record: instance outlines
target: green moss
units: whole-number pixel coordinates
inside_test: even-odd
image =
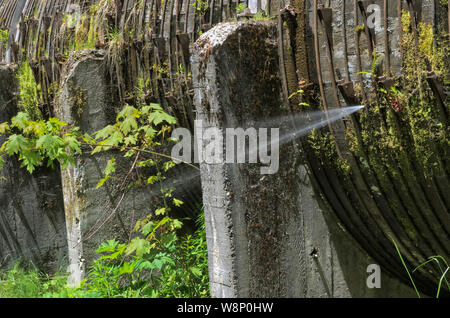
[[[308,143],[314,152],[316,156],[320,161],[322,165],[334,168],[338,172],[345,177],[349,176],[351,172],[351,168],[349,164],[339,157],[337,151],[335,142],[331,133],[317,130],[318,129],[314,129],[308,137]]]
[[[252,16],[251,20],[264,21],[268,21],[274,19],[274,17],[268,16],[268,15],[263,12],[265,11],[260,11],[258,12]]]
[[[372,164],[373,168],[380,168],[376,175],[382,176],[382,166],[386,167],[393,177],[398,177],[399,172],[398,167],[402,167],[405,162],[405,156],[417,160],[417,164],[422,167],[425,175],[431,176],[435,173],[442,172],[444,168],[440,160],[440,151],[447,149],[449,145],[448,133],[446,123],[442,122],[442,118],[436,98],[429,87],[426,78],[429,67],[436,74],[443,76],[449,73],[444,66],[446,45],[434,45],[435,38],[432,26],[421,22],[418,27],[417,41],[412,29],[409,13],[404,11],[402,17],[402,29],[403,75],[396,80],[395,86],[388,91],[375,85],[371,88],[366,88],[366,93],[369,97],[370,103],[358,118],[361,129],[361,140],[359,141],[354,131],[348,127],[346,133],[351,150],[357,157],[363,157],[365,153],[377,153],[377,157]],[[362,87],[356,86],[355,91],[362,98]],[[375,63],[372,64],[372,72],[374,83],[376,78],[374,73]],[[374,54],[374,62],[378,58]]]
[[[0,30],[0,45],[2,45],[5,50],[7,46],[7,42],[9,37],[9,30],[5,29],[4,30]]]
[[[72,110],[72,115],[76,118],[80,118],[83,112],[86,105],[86,90],[78,86],[75,86],[73,82],[71,80],[68,84],[68,89],[71,93],[72,97],[71,103],[72,107],[71,112]]]
[[[404,106],[412,137],[415,153],[427,175],[431,175],[436,171],[441,169],[439,162],[437,144],[443,144],[448,147],[448,135],[446,123],[441,122],[440,107],[436,98],[429,88],[426,80],[426,76],[429,69],[439,76],[444,77],[449,73],[445,66],[447,46],[438,45],[434,45],[435,38],[432,25],[424,23],[420,23],[418,27],[418,39],[416,43],[415,35],[409,27],[410,19],[409,13],[404,12],[402,17],[403,31],[403,36],[402,45],[404,57],[404,77],[396,84],[402,88],[402,92],[397,94],[398,101]]]

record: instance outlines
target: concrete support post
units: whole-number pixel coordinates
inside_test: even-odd
[[[98,189],[97,184],[104,175],[103,171],[109,159],[113,157],[117,159],[116,164],[117,178],[124,176],[131,163],[120,154],[113,151],[101,152],[93,155],[89,154],[89,149],[85,148],[83,155],[76,158],[76,167],[70,166],[61,173],[67,229],[67,238],[69,249],[69,259],[71,280],[74,285],[80,282],[83,278],[88,265],[96,258],[95,251],[102,242],[114,238],[120,241],[128,241],[131,230],[137,220],[151,211],[150,196],[143,191],[136,191],[132,189],[125,193],[118,191],[118,182],[108,182]],[[98,51],[81,51],[74,54],[65,65],[62,76],[60,93],[58,103],[55,112],[60,119],[74,126],[79,126],[83,132],[92,134],[107,125],[115,122],[116,111],[111,94],[110,84],[107,75],[103,54]]]
[[[102,213],[102,209],[108,205],[107,188],[101,189],[96,189],[96,185],[102,176],[102,169],[109,158],[102,153],[95,156],[85,155],[76,158],[76,166],[70,166],[61,172],[65,210],[69,255],[70,277],[74,286],[84,278],[87,261],[93,260],[95,247],[101,242],[95,239],[84,240],[88,232]],[[72,126],[80,126],[83,131],[92,133],[100,129],[109,123],[106,109],[112,105],[105,76],[106,72],[102,55],[96,55],[90,52],[73,55],[65,64],[61,79],[59,99],[55,111],[55,115]]]
[[[250,21],[220,24],[201,36],[195,44],[192,59],[192,72],[195,91],[194,100],[197,112],[196,133],[201,172],[209,261],[209,271],[212,297],[342,297],[409,296],[414,295],[411,290],[389,276],[379,272],[380,286],[366,283],[370,273],[366,272],[374,262],[343,229],[333,214],[314,192],[307,166],[302,161],[300,148],[295,140],[287,142],[285,132],[293,129],[287,119],[290,112],[283,108],[282,87],[280,82],[275,25],[267,22]],[[229,142],[234,138],[228,135],[229,131],[238,132],[239,127],[247,156],[244,164],[229,159],[228,154],[237,147]],[[280,128],[278,140],[266,139],[264,128],[270,130],[275,127]],[[271,148],[271,163],[263,158],[265,148]],[[258,161],[249,161],[256,147],[258,151]],[[267,174],[267,164],[277,168]],[[253,134],[258,135],[256,146],[251,141],[255,139]],[[279,145],[279,158],[273,155]]]
[[[160,185],[128,186],[136,175],[135,171],[130,172],[133,162],[117,150],[109,150],[91,155],[85,146],[82,155],[76,158],[76,166],[70,166],[61,173],[63,189],[69,251],[69,260],[72,283],[76,284],[82,280],[88,267],[97,256],[95,251],[101,243],[111,239],[127,243],[137,220],[141,219],[151,213],[157,203],[154,196],[160,194]],[[103,54],[99,51],[81,51],[74,54],[65,65],[62,75],[61,88],[58,103],[55,111],[58,117],[71,125],[80,127],[81,131],[92,134],[108,125],[115,123],[118,107],[114,103]],[[197,206],[197,194],[200,190],[200,176],[189,174],[189,184],[185,184],[181,177],[187,178],[187,174],[192,172],[181,166],[172,169],[167,175],[166,186],[175,187],[174,196],[187,203],[181,206],[195,215]],[[97,184],[104,176],[103,172],[108,162],[113,156],[116,160],[116,170],[113,178],[109,179],[102,187],[97,188]],[[173,208],[173,217],[183,217],[182,211]],[[127,181],[123,183],[125,176]]]
[[[197,109],[197,140],[204,139],[199,144],[200,153],[206,156],[210,147],[205,139],[211,128],[218,129],[224,142],[222,161],[211,163],[207,159],[200,162],[209,256],[211,291],[214,297],[282,297],[296,294],[291,287],[302,289],[305,276],[301,274],[304,255],[298,252],[304,250],[303,229],[298,201],[299,185],[296,173],[300,161],[292,142],[279,146],[283,156],[278,159],[272,156],[274,173],[267,173],[259,150],[268,144],[260,142],[266,137],[275,142],[268,147],[274,155],[278,141],[271,127],[260,123],[282,115],[281,83],[278,76],[278,59],[276,41],[276,28],[273,23],[249,22],[220,24],[197,41],[194,51],[192,69],[195,91],[194,101]],[[259,145],[256,149],[247,147],[247,153],[258,152],[259,163],[228,164],[226,159],[230,139],[227,128],[240,128],[249,133],[255,128]]]

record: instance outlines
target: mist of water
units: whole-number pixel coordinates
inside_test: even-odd
[[[333,123],[358,111],[366,106],[361,105],[348,107],[331,109],[326,112],[322,111],[313,111],[305,112],[293,115],[289,115],[277,117],[266,120],[255,122],[250,126],[266,128],[280,128],[281,135],[274,146],[280,146],[299,138],[309,134],[313,129],[317,129]],[[175,177],[170,179],[170,183],[176,181],[176,186],[182,186],[191,184],[194,178],[200,174],[199,170],[189,169],[185,172],[179,174]],[[248,149],[248,153],[252,154],[258,151],[259,145],[253,149]],[[271,146],[273,145],[269,142],[267,146]]]
[[[352,114],[365,107],[362,105],[348,107],[332,109],[326,112],[320,111],[309,112],[297,115],[280,118],[278,122],[291,121],[293,128],[282,134],[279,141],[279,146],[306,135],[310,133],[312,130],[320,128],[335,122]]]
[[[304,136],[308,134],[315,129],[317,129],[333,123],[358,111],[366,106],[361,105],[353,106],[333,109],[326,111],[316,111],[304,112],[299,114],[283,116],[256,122],[255,126],[267,128],[280,128],[280,137],[276,143],[278,147]],[[258,151],[257,147],[254,149],[248,149],[249,153],[253,154]],[[273,144],[268,142],[268,146]]]

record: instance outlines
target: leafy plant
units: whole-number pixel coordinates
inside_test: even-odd
[[[164,282],[161,287],[160,294],[165,297],[205,297],[209,296],[208,264],[204,217],[203,212],[198,216],[197,225],[198,229],[194,234],[178,239],[178,246],[177,253],[171,254],[176,256],[174,266],[169,266],[164,269],[161,274],[161,281]]]
[[[188,298],[209,296],[208,267],[204,217],[201,213],[197,220],[197,230],[192,234],[184,236],[177,235],[175,231],[183,225],[180,221],[166,217],[159,221],[144,221],[138,222],[136,229],[139,235],[127,243],[120,243],[114,239],[102,243],[96,251],[98,257],[90,267],[86,279],[82,281],[75,289],[67,285],[67,274],[57,274],[49,276],[32,267],[28,269],[22,267],[17,262],[11,270],[0,273],[0,298],[18,298],[22,297],[31,298],[75,298],[124,297],[128,298],[139,297],[179,297]]]
[[[195,0],[191,5],[195,10],[195,12],[201,16],[203,18],[209,8],[209,5],[207,0]]]
[[[86,280],[84,280],[80,288],[88,292],[97,294],[102,297],[204,297],[209,295],[207,273],[207,254],[205,240],[204,228],[200,227],[194,234],[183,238],[176,235],[176,231],[183,224],[178,220],[166,217],[158,221],[139,221],[135,228],[140,235],[136,237],[128,243],[120,243],[115,240],[110,240],[102,244],[97,250],[100,257],[94,261]]]
[[[236,8],[236,13],[238,14],[242,13],[247,6],[247,5],[243,3],[239,3]]]
[[[170,217],[171,208],[180,206],[184,203],[173,196],[174,188],[164,182],[166,172],[176,164],[169,155],[165,155],[164,151],[170,139],[166,137],[176,122],[175,118],[169,115],[157,104],[146,104],[138,103],[137,107],[127,104],[118,112],[115,123],[105,127],[91,135],[81,133],[78,127],[70,127],[64,122],[56,118],[45,120],[32,118],[28,112],[20,112],[8,122],[0,124],[0,135],[6,134],[7,138],[0,148],[0,168],[4,156],[17,156],[30,173],[45,162],[51,167],[56,160],[64,170],[69,164],[75,165],[75,154],[82,154],[82,149],[91,149],[91,155],[114,149],[132,162],[130,170],[124,178],[116,172],[116,158],[112,157],[107,163],[104,172],[104,177],[98,182],[97,187],[101,187],[111,179],[118,180],[122,184],[119,190],[124,191],[131,186],[160,185],[160,195],[155,197],[156,206],[153,212],[143,219],[138,221],[134,229],[134,237],[128,242],[118,242],[114,239],[105,242],[96,250],[100,257],[94,261],[86,278],[78,288],[70,288],[65,291],[49,292],[46,296],[57,297],[199,297],[208,295],[207,263],[206,245],[203,226],[195,234],[180,238],[176,232],[183,226],[181,221]],[[134,169],[137,177],[127,178]],[[98,228],[89,232],[87,239],[96,232]]]
[[[0,158],[6,155],[12,156],[17,154],[22,164],[31,173],[47,159],[47,166],[52,166],[54,161],[58,161],[63,169],[70,163],[74,165],[74,157],[76,153],[81,154],[81,145],[88,145],[94,148],[91,154],[112,149],[117,149],[125,152],[125,157],[130,157],[140,152],[171,159],[171,157],[151,150],[161,145],[161,141],[156,140],[156,136],[163,136],[172,128],[164,123],[172,124],[176,122],[175,118],[165,113],[158,104],[150,104],[138,109],[128,104],[119,112],[116,123],[105,127],[96,133],[94,138],[88,134],[81,134],[78,127],[68,128],[66,123],[56,118],[51,118],[47,121],[41,120],[33,120],[27,112],[20,112],[12,118],[11,123],[5,122],[0,124],[0,134],[10,134],[0,148]],[[146,159],[138,162],[139,166],[143,167],[155,165],[155,159]],[[108,177],[113,171],[113,162],[109,162],[105,172]],[[165,172],[176,164],[168,160],[164,165]],[[157,131],[156,126],[160,126]]]
[[[22,166],[32,173],[36,167],[41,165],[47,160],[47,166],[53,166],[54,161],[60,162],[62,168],[66,168],[70,162],[74,164],[73,154],[77,153],[81,153],[80,142],[77,138],[78,133],[78,129],[75,128],[65,134],[62,128],[68,125],[56,118],[51,118],[47,121],[39,120],[32,120],[27,112],[19,112],[16,116],[12,118],[11,123],[4,123],[0,124],[0,135],[10,133],[7,139],[0,147],[0,169],[2,168],[3,158],[6,155],[18,155],[18,160],[22,162]]]

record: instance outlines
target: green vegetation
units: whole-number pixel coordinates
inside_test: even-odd
[[[120,243],[115,240],[110,240],[102,244],[96,251],[100,256],[91,267],[86,279],[81,284],[79,288],[70,290],[66,293],[51,295],[55,297],[68,297],[75,289],[79,294],[82,290],[84,296],[105,297],[204,297],[209,296],[209,287],[207,271],[207,255],[205,235],[203,225],[199,224],[199,228],[194,234],[179,238],[175,231],[181,227],[181,221],[165,217],[159,221],[152,221],[144,220],[137,223],[136,228],[140,235],[127,243]],[[199,223],[203,223],[200,218]]]
[[[195,10],[195,11],[199,16],[204,17],[204,16],[209,8],[209,6],[208,1],[204,0],[195,0],[191,5]]]
[[[27,113],[30,118],[34,120],[42,119],[42,115],[39,107],[40,85],[36,83],[32,70],[28,62],[24,61],[20,66],[19,71],[17,77],[18,77],[20,89],[19,106],[23,111]]]
[[[203,216],[201,214],[197,221],[198,228],[194,234],[181,237],[176,234],[176,230],[181,226],[181,222],[167,217],[158,222],[138,222],[140,236],[127,243],[120,243],[115,240],[110,240],[100,245],[97,251],[98,257],[89,269],[86,279],[76,288],[70,287],[67,283],[67,274],[46,275],[33,267],[26,269],[17,263],[8,271],[0,272],[0,298],[57,298],[120,297],[178,297],[189,298],[209,296],[209,289],[206,242]]]
[[[388,167],[392,167],[392,159],[401,160],[398,156],[412,148],[419,164],[424,167],[425,174],[430,176],[444,168],[434,154],[439,153],[439,145],[443,146],[448,145],[448,138],[447,129],[442,121],[439,104],[428,86],[426,79],[428,68],[438,75],[444,77],[447,73],[444,66],[444,50],[436,47],[433,43],[434,39],[432,26],[425,23],[420,23],[417,38],[418,45],[411,29],[409,13],[404,11],[402,18],[403,34],[402,38],[403,60],[404,70],[402,78],[397,79],[395,85],[388,89],[382,87],[373,93],[378,97],[361,119],[363,141],[369,146],[368,150],[386,154],[393,157],[384,156],[384,164]],[[406,134],[411,135],[412,144],[404,144]],[[380,116],[384,114],[387,118],[380,120]]]
[[[412,274],[420,268],[425,266],[431,263],[431,262],[435,262],[439,268],[442,275],[436,278],[437,283],[437,287],[436,298],[439,298],[441,289],[446,287],[450,291],[450,285],[446,277],[448,273],[450,268],[445,258],[439,255],[430,257],[425,261],[421,264],[417,266],[414,270],[410,271],[407,266],[397,245],[394,240],[392,240],[401,261],[407,273],[413,287],[418,297],[421,298],[421,295],[413,279]],[[443,286],[443,281],[445,283]]]
[[[342,159],[339,156],[336,149],[336,145],[331,133],[316,129],[313,129],[311,133],[308,137],[308,144],[314,152],[314,153],[320,161],[322,165],[326,166],[329,165],[346,176],[351,172],[350,166]]]
[[[6,49],[9,36],[9,30],[5,29],[6,30],[0,30],[0,45],[1,45]]]
[[[448,109],[448,104],[441,105],[438,99],[431,89],[427,79],[428,74],[433,73],[445,83],[449,73],[445,64],[448,53],[448,44],[435,45],[434,41],[439,42],[439,36],[433,34],[433,27],[428,23],[419,23],[417,35],[413,32],[409,12],[404,11],[402,15],[402,40],[401,44],[403,64],[402,76],[393,79],[393,85],[384,86],[378,81],[388,74],[377,74],[377,65],[380,60],[380,55],[374,50],[373,61],[370,72],[359,72],[368,75],[373,84],[371,88],[367,87],[363,89],[360,85],[355,88],[358,98],[366,104],[364,111],[359,115],[355,115],[354,119],[359,127],[360,132],[355,130],[353,125],[348,125],[346,133],[351,151],[365,163],[364,167],[371,168],[375,171],[385,191],[389,192],[388,182],[386,178],[386,172],[390,173],[395,180],[402,175],[415,181],[414,173],[419,173],[430,179],[435,175],[443,175],[445,170],[444,163],[439,159],[447,157],[449,141],[444,109]],[[420,167],[420,171],[414,171],[414,167]]]
[[[65,288],[67,279],[67,275],[63,275],[59,274],[50,276],[41,272],[33,266],[21,266],[18,261],[9,271],[0,272],[0,298],[30,298],[45,297],[46,294],[59,292]]]
[[[273,19],[275,17],[269,16],[263,11],[261,10],[254,15],[253,14],[252,20],[263,21],[268,21]]]
[[[70,163],[74,164],[73,154],[77,153],[81,153],[79,141],[76,138],[77,128],[64,134],[60,131],[67,124],[55,118],[51,118],[47,121],[39,120],[35,121],[30,119],[29,113],[19,112],[16,116],[12,118],[11,123],[4,123],[0,124],[0,135],[10,133],[7,139],[0,148],[0,169],[1,169],[4,156],[12,156],[17,154],[22,166],[31,173],[46,160],[48,166],[52,166],[54,161],[58,161],[63,169]]]
[[[444,91],[448,90],[449,74],[448,54],[449,50],[447,30],[442,30],[441,26],[435,26],[435,33],[432,24],[420,22],[415,33],[409,12],[403,11],[401,20],[402,36],[400,45],[402,53],[402,76],[393,77],[394,70],[379,67],[383,64],[383,55],[374,50],[371,64],[357,74],[364,74],[365,80],[371,84],[357,83],[354,87],[357,99],[367,106],[361,111],[351,116],[344,124],[348,148],[355,159],[373,197],[386,196],[390,212],[382,211],[393,215],[402,227],[408,243],[398,241],[397,251],[419,298],[420,294],[414,280],[419,275],[434,275],[436,282],[436,297],[442,294],[443,289],[448,289],[448,264],[444,256],[433,256],[423,261],[412,258],[408,240],[416,247],[420,246],[429,235],[419,222],[427,219],[432,212],[430,206],[419,201],[412,203],[412,199],[426,197],[428,184],[433,184],[435,178],[448,175],[448,162],[449,139],[448,120],[449,99],[442,101],[433,89],[429,76],[435,76],[437,82],[444,85]],[[348,180],[356,179],[354,166],[348,167],[336,153],[336,144],[331,134],[315,130],[308,138],[308,145],[323,165],[334,168],[341,180],[340,183],[347,193],[354,191],[353,186]],[[431,225],[431,231],[442,231],[442,227]],[[406,264],[413,266],[413,270],[409,270]]]
[[[236,13],[238,14],[242,13],[247,6],[247,5],[243,3],[239,3],[236,8]]]
[[[95,260],[82,284],[76,288],[62,287],[59,281],[49,280],[36,271],[26,272],[16,268],[3,276],[8,278],[1,284],[5,286],[27,286],[22,288],[27,292],[13,296],[35,297],[205,297],[209,295],[207,267],[207,253],[203,222],[199,218],[197,231],[191,235],[181,236],[177,233],[182,226],[182,221],[171,217],[170,212],[173,207],[179,207],[184,203],[173,196],[174,187],[164,186],[165,173],[176,164],[171,157],[164,154],[164,147],[173,141],[165,137],[176,123],[175,118],[169,115],[157,104],[146,104],[141,101],[135,106],[127,104],[118,112],[115,123],[107,126],[92,135],[81,133],[78,127],[72,127],[56,118],[46,120],[32,118],[32,108],[26,107],[8,122],[0,124],[0,135],[6,134],[7,138],[0,149],[0,168],[4,157],[17,155],[20,162],[31,173],[39,166],[45,163],[49,166],[59,163],[62,169],[75,164],[75,156],[81,154],[86,147],[92,149],[90,154],[116,149],[131,165],[129,172],[135,171],[139,178],[133,179],[122,176],[116,172],[116,158],[109,159],[104,171],[104,177],[98,183],[97,187],[101,187],[107,182],[121,183],[121,192],[130,187],[154,184],[160,184],[160,194],[155,197],[156,206],[154,211],[136,223],[133,233],[134,238],[127,242],[119,242],[113,239],[103,243],[97,250],[99,257]],[[137,92],[139,98],[143,92],[144,87],[138,87]],[[5,296],[11,295],[13,287],[8,287]],[[43,288],[44,284],[49,284],[56,288],[48,289]]]
[[[25,270],[17,266],[12,271],[2,274],[3,297],[205,297],[209,295],[206,246],[203,227],[199,221],[197,231],[190,235],[179,235],[184,220],[173,219],[170,211],[175,207],[179,207],[184,203],[173,196],[174,188],[163,184],[166,174],[176,163],[164,152],[173,141],[166,137],[176,123],[175,118],[166,113],[159,104],[151,103],[159,92],[152,92],[148,76],[138,72],[133,80],[125,83],[122,59],[127,45],[144,37],[144,31],[137,32],[126,23],[124,27],[112,23],[111,19],[117,12],[116,2],[111,0],[99,0],[82,13],[77,11],[65,15],[58,30],[52,30],[65,45],[55,49],[59,63],[63,64],[72,52],[86,49],[105,48],[109,73],[118,83],[119,102],[123,107],[117,113],[116,122],[91,135],[85,133],[52,116],[52,111],[43,112],[54,108],[54,97],[59,95],[58,83],[40,68],[35,69],[33,63],[49,53],[45,48],[46,42],[34,36],[34,43],[38,46],[32,52],[20,51],[23,55],[18,74],[20,90],[19,111],[10,122],[0,123],[0,136],[4,135],[6,140],[0,147],[0,171],[6,157],[16,157],[24,168],[33,173],[38,167],[59,165],[63,169],[75,164],[75,157],[111,150],[118,155],[110,159],[104,168],[103,178],[98,181],[97,188],[113,182],[122,193],[133,187],[160,185],[155,197],[156,206],[150,215],[137,222],[129,242],[107,241],[98,248],[98,258],[91,267],[85,281],[77,288],[70,288],[59,282],[66,280],[65,274],[50,278],[35,270]],[[23,294],[5,293],[11,281],[34,285],[29,294]],[[170,75],[168,61],[153,64],[159,80],[164,79]],[[84,105],[83,92],[77,93],[77,100],[73,109],[74,114],[81,115]],[[205,15],[208,9],[208,2],[196,1],[194,7],[198,14]],[[128,177],[115,169],[118,161],[130,163]],[[143,10],[143,1],[136,1],[133,11],[139,12]],[[0,43],[6,41],[8,33],[0,32]],[[184,69],[180,65],[178,77],[184,81]],[[47,289],[42,286],[48,283],[62,288]],[[38,17],[24,17],[25,22]]]

